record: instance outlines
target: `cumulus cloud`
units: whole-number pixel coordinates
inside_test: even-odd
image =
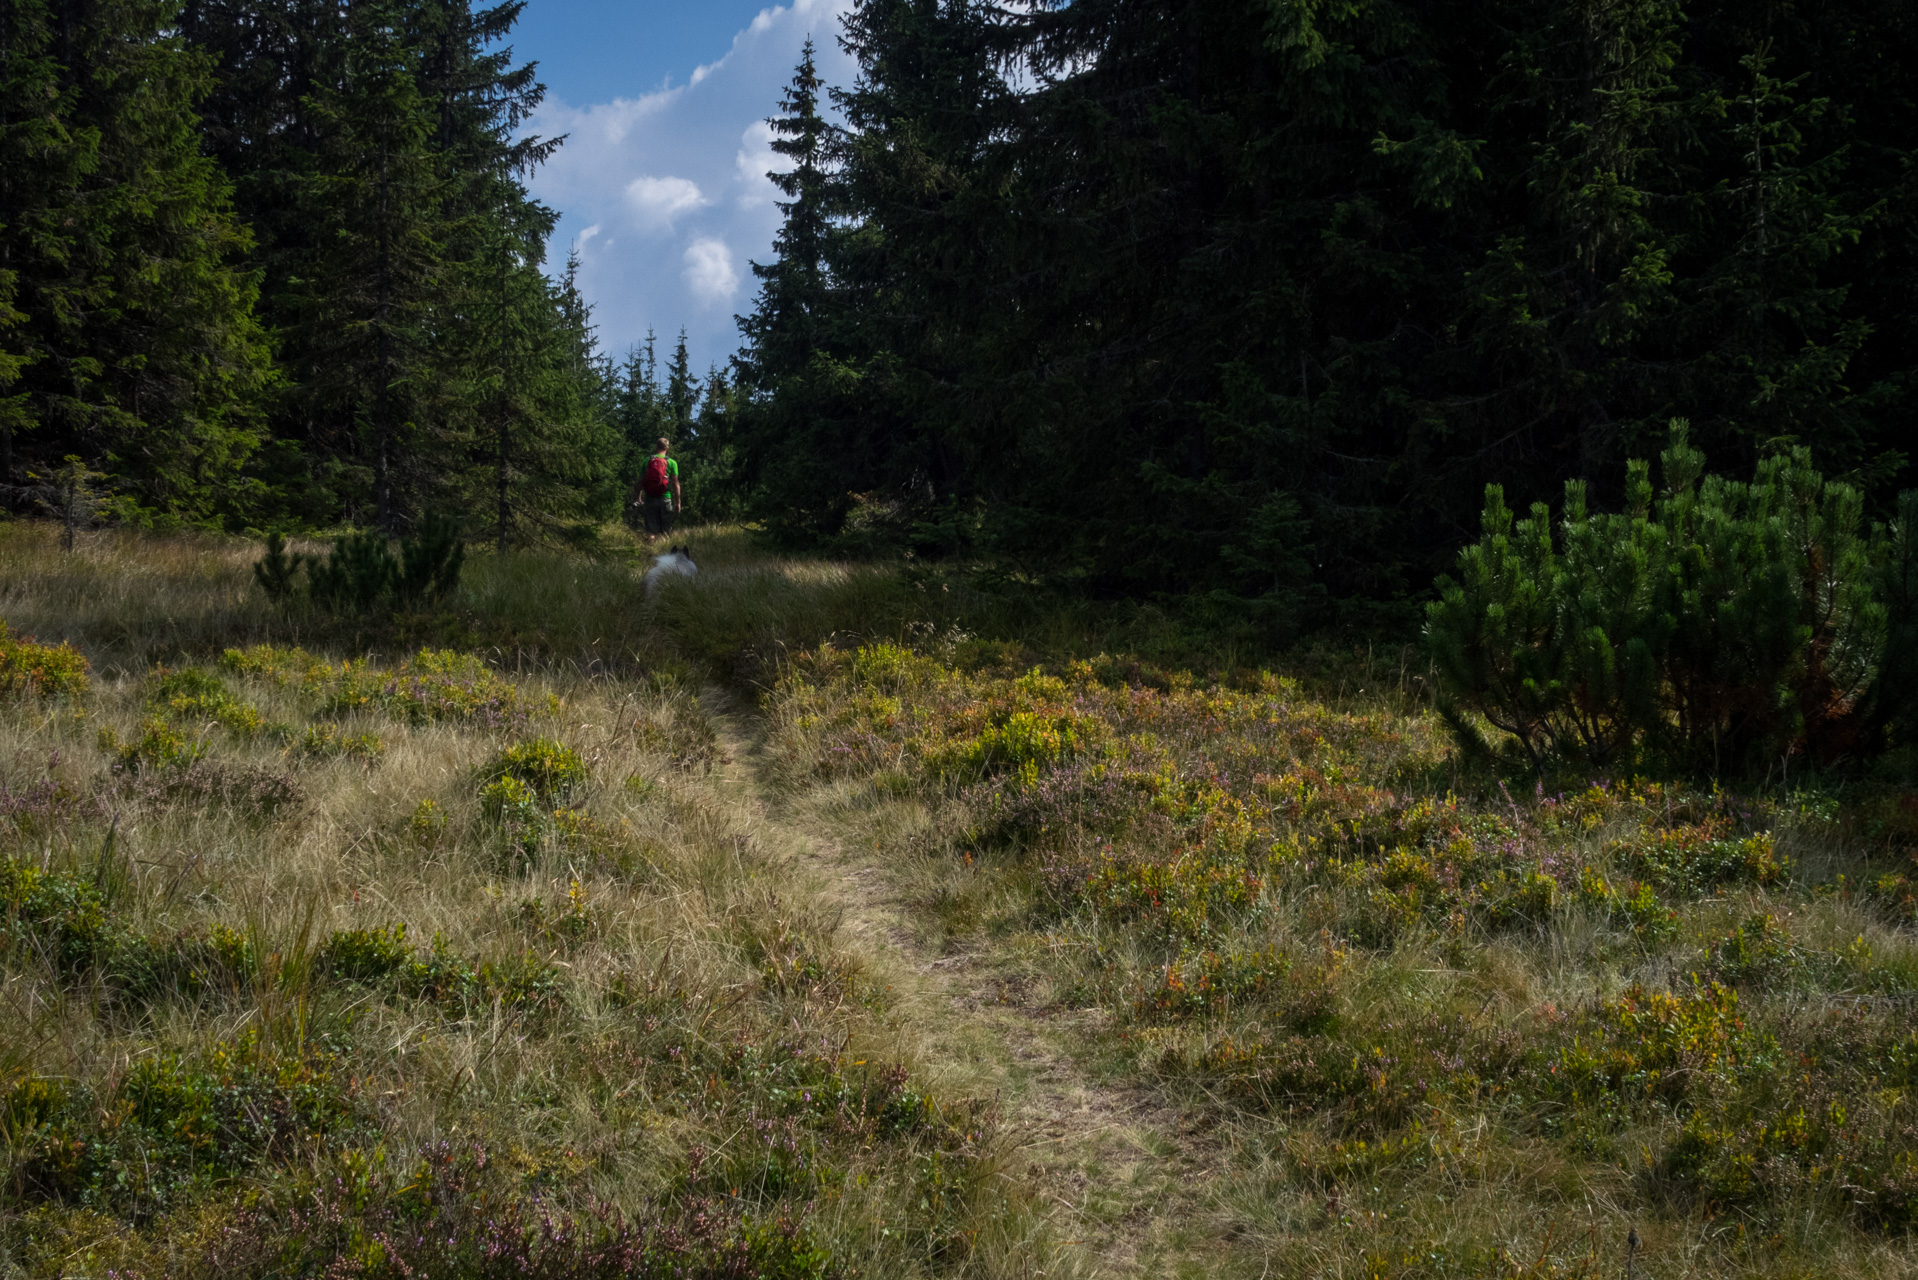
[[[749,126],[741,136],[741,145],[735,156],[735,167],[741,192],[738,199],[742,207],[771,204],[778,195],[777,189],[767,177],[768,173],[789,171],[793,162],[771,149],[775,135],[769,122],[761,120]]]
[[[687,179],[673,176],[659,177],[644,175],[629,183],[626,188],[626,198],[644,224],[669,227],[678,215],[708,203],[697,183]]]
[[[729,301],[738,289],[741,278],[730,250],[724,241],[711,237],[696,239],[686,249],[684,255],[685,266],[682,276],[693,296],[706,305]]]
[[[685,325],[696,364],[723,363],[739,344],[731,314],[751,284],[747,262],[769,260],[780,217],[766,172],[787,166],[770,148],[772,135],[767,126],[809,35],[814,41],[821,75],[829,84],[850,85],[855,68],[837,45],[841,17],[853,0],[792,0],[764,9],[717,60],[689,70],[687,82],[608,102],[575,106],[552,96],[529,123],[529,131],[548,137],[565,134],[568,142],[531,180],[533,194],[563,215],[550,254],[556,269],[570,244],[581,253],[580,286],[594,308],[601,339],[616,354],[652,331],[671,336]],[[662,252],[662,241],[679,246],[679,253]]]

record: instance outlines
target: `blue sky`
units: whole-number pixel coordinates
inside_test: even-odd
[[[664,355],[684,325],[696,369],[725,361],[739,342],[733,316],[750,309],[756,286],[748,263],[767,260],[779,217],[765,172],[775,166],[764,121],[773,111],[809,34],[817,44],[822,74],[829,84],[848,83],[853,69],[836,44],[840,16],[851,0],[791,0],[775,6],[726,0],[530,0],[511,42],[519,60],[536,60],[549,95],[529,128],[542,136],[568,135],[567,144],[531,180],[532,193],[562,214],[550,253],[556,271],[574,245],[581,251],[583,285],[606,349],[617,355],[655,329]]]

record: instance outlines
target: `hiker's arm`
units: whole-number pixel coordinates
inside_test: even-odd
[[[684,505],[680,479],[676,470],[672,479],[672,487],[674,499],[674,509],[682,509]]]

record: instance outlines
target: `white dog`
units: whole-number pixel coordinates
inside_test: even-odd
[[[674,546],[657,558],[644,577],[645,592],[650,596],[661,579],[669,577],[696,578],[698,570],[688,546]]]

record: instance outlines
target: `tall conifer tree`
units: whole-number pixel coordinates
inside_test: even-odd
[[[231,210],[228,181],[201,151],[197,102],[209,87],[209,64],[173,32],[169,7],[159,3],[93,3],[88,0],[9,0],[0,10],[0,264],[13,281],[15,390],[7,398],[0,461],[17,481],[27,468],[43,473],[71,453],[114,478],[123,514],[207,520],[245,510],[249,497],[239,474],[260,441],[259,400],[268,376],[268,349],[252,311],[254,289],[240,261],[251,241]]]
[[[782,379],[804,371],[817,344],[815,324],[825,305],[827,236],[829,232],[828,151],[832,132],[820,113],[822,84],[817,71],[814,46],[809,38],[793,78],[779,104],[781,113],[766,121],[773,133],[772,150],[791,165],[766,175],[785,198],[777,204],[783,215],[770,262],[753,264],[753,273],[762,282],[754,313],[740,322],[746,344],[740,363],[744,378],[768,392],[775,391]]]
[[[618,375],[618,389],[614,399],[613,413],[624,444],[620,477],[622,487],[629,492],[640,475],[646,458],[654,448],[656,439],[670,433],[670,417],[659,380],[656,335],[649,329],[644,343],[631,349]]]
[[[678,337],[669,367],[665,391],[665,405],[669,413],[667,435],[675,437],[683,436],[692,422],[698,396],[698,388],[694,377],[691,373],[686,331],[682,329]]]
[[[986,6],[963,0],[861,0],[848,15],[843,44],[860,64],[832,152],[826,285],[807,374],[748,389],[756,466],[833,481],[761,489],[761,515],[777,530],[832,535],[857,489],[1060,581],[1121,593],[1186,593],[1221,622],[1269,631],[1337,618],[1396,617],[1471,530],[1488,475],[1526,502],[1578,476],[1615,496],[1625,455],[1687,415],[1716,467],[1748,468],[1781,437],[1806,439],[1823,466],[1874,478],[1885,501],[1911,393],[1914,323],[1890,282],[1918,280],[1918,223],[1900,185],[1918,107],[1896,68],[1918,48],[1918,18],[1871,0],[1765,6],[1647,0],[1285,6],[1104,0]],[[769,331],[769,289],[747,335]]]
[[[278,439],[265,473],[283,502],[316,521],[360,514],[395,529],[433,508],[479,503],[475,523],[497,531],[530,507],[499,489],[515,486],[521,437],[531,449],[546,425],[544,390],[515,384],[522,366],[539,369],[545,335],[566,329],[563,295],[539,275],[555,216],[528,197],[524,178],[557,144],[522,128],[543,93],[531,65],[515,65],[505,41],[523,6],[456,0],[359,0],[344,9],[302,0],[239,5],[230,0],[190,0],[185,26],[196,41],[223,54],[221,84],[207,110],[209,138],[235,173],[261,228],[266,313],[280,328],[291,383],[275,422]],[[597,407],[597,383],[589,378],[566,395]],[[556,514],[574,506],[547,493]]]
[[[337,454],[353,459],[367,479],[374,523],[389,532],[395,529],[397,505],[419,480],[411,464],[433,424],[427,413],[432,321],[448,302],[452,283],[444,260],[449,184],[430,142],[431,121],[406,54],[398,6],[370,0],[355,6],[344,83],[318,95],[311,108],[324,136],[316,171],[307,179],[307,206],[322,230],[309,276],[298,285],[294,373],[303,389],[330,419],[329,443]]]

